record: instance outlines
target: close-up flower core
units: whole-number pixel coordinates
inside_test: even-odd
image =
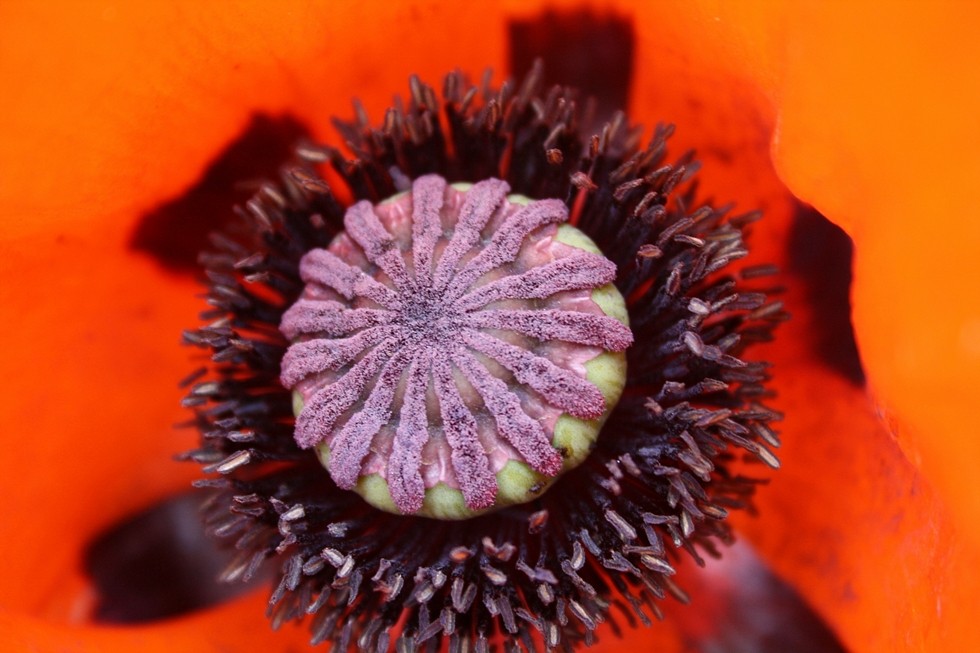
[[[6,0],[0,4],[0,231],[3,460],[0,478],[0,650],[51,653],[302,651],[562,651],[690,653],[923,653],[980,650],[974,605],[980,593],[980,492],[976,491],[975,391],[980,382],[980,224],[967,209],[980,172],[980,41],[980,3],[576,0],[465,2],[401,0],[77,1]]]
[[[687,594],[671,579],[682,553],[700,563],[733,539],[726,514],[748,506],[756,483],[740,473],[739,454],[777,467],[771,448],[780,444],[769,424],[780,416],[765,406],[767,364],[743,357],[749,344],[770,339],[773,327],[785,317],[779,302],[768,299],[772,266],[737,266],[747,252],[743,233],[759,214],[734,215],[697,200],[692,156],[667,162],[669,127],[659,126],[645,147],[639,130],[618,113],[595,134],[585,133],[575,91],[559,87],[543,90],[537,68],[520,85],[472,86],[460,72],[447,75],[441,96],[413,77],[409,102],[390,109],[378,128],[361,113],[353,123],[338,123],[346,150],[303,142],[278,184],[266,184],[240,213],[241,220],[213,237],[214,250],[201,256],[209,281],[207,325],[186,334],[187,342],[211,350],[211,373],[194,384],[188,397],[202,432],[201,447],[187,455],[217,477],[197,483],[214,490],[206,508],[209,529],[239,550],[224,579],[250,579],[270,557],[281,561],[269,611],[274,626],[310,615],[313,642],[366,651],[437,649],[482,651],[499,644],[542,651],[594,640],[599,623],[650,622],[666,595],[685,602]]]

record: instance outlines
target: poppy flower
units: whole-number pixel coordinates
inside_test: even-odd
[[[775,571],[793,585],[852,650],[930,650],[974,643],[970,606],[978,588],[980,494],[972,486],[976,449],[967,394],[978,374],[975,262],[969,251],[980,235],[955,192],[977,178],[977,95],[966,81],[980,62],[969,31],[976,18],[962,5],[839,8],[698,2],[682,7],[612,5],[636,31],[628,109],[633,120],[676,122],[675,151],[694,147],[703,163],[700,192],[768,215],[752,234],[753,257],[780,265],[791,320],[762,354],[776,366],[777,407],[785,414],[781,472],[757,496],[758,517],[734,517],[738,529]],[[317,140],[334,139],[324,117],[348,114],[347,98],[358,95],[371,115],[378,115],[411,72],[434,82],[449,68],[507,70],[507,32],[542,9],[501,3],[490,10],[434,4],[297,3],[285,9],[255,3],[233,7],[107,3],[58,7],[10,3],[1,8],[0,76],[13,99],[4,105],[0,201],[3,211],[5,421],[3,541],[0,630],[10,649],[98,651],[127,648],[200,651],[298,646],[309,636],[299,628],[269,634],[260,594],[176,619],[120,629],[90,622],[95,592],[80,563],[87,543],[115,522],[187,487],[196,470],[170,461],[174,452],[193,448],[193,433],[173,434],[188,354],[174,344],[200,308],[193,278],[133,244],[142,217],[186,192],[259,113],[307,125]],[[812,260],[814,216],[796,198],[808,202],[854,238],[853,327],[863,367],[839,353],[842,305],[826,299],[846,260]],[[677,634],[670,621],[626,634],[630,642],[677,648]]]

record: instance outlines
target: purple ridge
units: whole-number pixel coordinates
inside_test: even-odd
[[[397,333],[397,327],[390,325],[366,328],[350,338],[326,339],[318,339],[297,343],[290,347],[283,358],[281,381],[287,387],[294,386],[307,377],[328,371],[335,371],[350,363],[361,353]]]
[[[398,350],[396,339],[390,339],[382,344],[358,362],[339,380],[315,392],[306,404],[297,419],[295,437],[300,447],[307,448],[314,446],[325,440],[339,417],[360,400],[365,387],[381,368]]]
[[[475,281],[488,272],[514,260],[517,256],[523,241],[534,230],[547,225],[562,222],[568,218],[567,207],[559,200],[542,200],[530,203],[506,219],[487,246],[457,274],[451,283],[447,294],[455,298],[467,290]]]
[[[446,181],[437,175],[428,175],[418,179],[413,186],[413,247],[415,276],[419,286],[430,286],[433,272],[432,263],[436,244],[442,233],[440,214],[444,200]]]
[[[374,386],[369,393],[362,409],[351,418],[334,438],[331,444],[330,459],[330,474],[339,487],[351,490],[356,484],[361,474],[361,463],[369,451],[373,438],[386,423],[390,422],[392,404],[397,386],[409,354],[403,351],[388,360]]]
[[[513,373],[518,382],[531,388],[542,396],[548,397],[550,403],[564,410],[575,417],[590,419],[600,417],[606,409],[604,396],[595,385],[556,365],[547,359],[483,333],[466,329],[461,335],[467,345],[499,363]]]
[[[388,462],[387,476],[390,493],[393,501],[402,513],[413,513],[421,509],[424,498],[425,487],[420,470],[421,466],[422,449],[428,439],[428,422],[426,412],[426,392],[429,380],[429,372],[433,356],[431,351],[422,351],[416,355],[407,373],[407,382],[401,414],[401,421],[398,427]]]
[[[459,305],[462,310],[467,311],[481,307],[492,302],[507,299],[540,299],[565,291],[591,289],[607,284],[615,279],[616,267],[612,262],[600,256],[586,252],[577,252],[546,265],[533,268],[519,275],[506,276],[474,290],[460,300]]]
[[[479,393],[494,418],[499,434],[513,446],[533,469],[549,476],[555,476],[561,469],[561,457],[551,445],[550,440],[541,425],[525,413],[518,398],[510,390],[504,382],[494,376],[472,355],[463,351],[455,351],[452,355],[453,361]]]
[[[330,300],[322,300],[300,299],[284,313],[280,329],[287,338],[293,339],[302,334],[321,334],[330,337],[343,336],[359,329],[389,323],[391,317],[387,311],[377,309],[347,308],[341,303]]]
[[[372,278],[359,268],[348,264],[327,250],[317,249],[307,253],[300,262],[300,276],[305,283],[315,283],[334,290],[350,301],[356,296],[368,298],[386,308],[397,311],[401,306],[397,293]]]
[[[623,351],[632,344],[632,334],[628,327],[611,317],[550,309],[542,310],[488,310],[471,313],[466,316],[465,325],[472,328],[490,328],[511,330],[543,341],[557,340],[590,346],[596,346],[611,351]]]
[[[493,505],[497,491],[496,479],[490,468],[489,462],[478,438],[476,420],[463,401],[458,388],[452,378],[452,367],[446,358],[437,357],[433,359],[433,372],[436,394],[438,398],[445,436],[452,450],[451,459],[466,505],[472,509],[482,509]]]
[[[347,211],[344,221],[346,231],[356,243],[360,245],[369,261],[379,266],[392,280],[400,290],[407,291],[413,286],[405,266],[405,262],[394,239],[381,223],[374,211],[374,207],[368,201],[361,201],[353,206]]]
[[[499,207],[504,201],[509,190],[508,183],[495,179],[490,179],[475,184],[469,191],[462,207],[454,233],[438,264],[434,281],[434,288],[438,291],[443,291],[452,280],[457,265],[464,255],[473,249],[480,240],[482,230]]]
[[[493,507],[498,495],[496,473],[513,457],[546,476],[558,475],[564,463],[548,429],[563,412],[580,419],[600,418],[608,409],[602,393],[580,371],[601,350],[620,351],[632,344],[631,330],[607,315],[591,300],[591,291],[615,280],[616,267],[603,257],[555,242],[551,225],[567,219],[567,207],[558,200],[535,201],[522,206],[506,201],[507,183],[492,178],[463,191],[449,187],[442,178],[432,175],[415,179],[411,193],[375,206],[360,201],[345,215],[346,237],[338,237],[328,250],[311,250],[301,261],[300,274],[307,287],[301,298],[284,313],[280,329],[293,342],[282,360],[281,383],[301,394],[305,404],[296,421],[295,439],[302,448],[323,444],[330,448],[328,470],[339,487],[352,489],[363,475],[376,473],[386,480],[395,508],[406,514],[421,510],[427,489],[441,480],[459,489],[469,510]],[[423,470],[422,455],[428,444],[451,466],[451,473],[434,466]],[[552,344],[536,353],[517,345],[527,337]],[[487,309],[496,302],[506,302],[507,310]],[[399,227],[407,216],[411,218],[411,230]],[[500,332],[518,334],[513,343]],[[506,380],[494,376],[507,369]]]

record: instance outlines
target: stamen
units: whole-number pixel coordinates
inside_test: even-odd
[[[296,152],[305,163],[285,171],[278,185],[267,184],[200,258],[210,281],[204,325],[185,334],[186,343],[208,350],[209,373],[190,380],[186,399],[202,435],[198,448],[185,454],[210,476],[195,483],[212,493],[204,506],[208,528],[237,551],[222,578],[251,578],[270,558],[280,565],[268,612],[273,628],[309,615],[313,643],[328,642],[334,650],[552,651],[592,643],[600,624],[662,619],[661,599],[687,597],[671,576],[686,556],[698,563],[734,538],[727,514],[749,506],[756,482],[734,460],[743,456],[774,466],[779,414],[767,407],[769,365],[745,355],[785,318],[766,268],[744,266],[744,227],[759,214],[734,215],[696,200],[693,154],[667,161],[670,126],[655,127],[648,145],[621,113],[595,133],[585,129],[576,91],[556,87],[543,94],[539,68],[520,85],[474,87],[458,72],[447,76],[442,97],[413,77],[411,94],[375,128],[361,111],[352,123],[337,123],[347,150],[305,143]],[[351,487],[385,510],[376,510],[339,486]],[[331,168],[330,184],[305,164]],[[357,202],[346,215],[334,192]]]

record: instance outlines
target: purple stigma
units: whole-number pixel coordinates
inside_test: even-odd
[[[621,352],[632,344],[632,332],[592,301],[592,292],[614,281],[617,267],[602,256],[559,241],[557,227],[569,217],[566,206],[558,200],[523,201],[507,199],[508,184],[492,178],[460,191],[436,175],[415,179],[411,191],[374,206],[363,200],[346,211],[344,230],[328,248],[307,252],[299,265],[305,293],[284,314],[280,329],[293,342],[282,361],[281,382],[304,399],[296,421],[295,439],[302,448],[324,445],[329,448],[328,470],[339,487],[353,490],[359,479],[374,472],[386,480],[394,505],[405,515],[421,510],[426,490],[441,481],[461,492],[468,510],[483,510],[494,505],[498,492],[496,474],[507,460],[517,460],[549,478],[562,472],[563,454],[552,444],[555,423],[562,414],[587,421],[603,417],[610,409],[601,390],[587,379],[585,363],[606,351]]]

